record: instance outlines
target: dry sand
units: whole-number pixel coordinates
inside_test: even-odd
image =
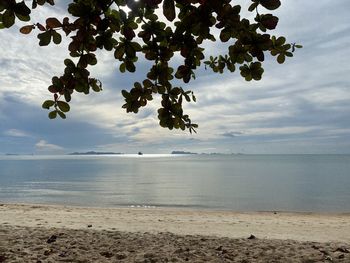
[[[350,262],[350,214],[275,213],[271,212],[247,213],[239,213],[223,211],[208,211],[146,208],[90,208],[46,205],[1,204],[0,209],[0,262],[195,262],[335,262]],[[247,239],[252,233],[256,239]]]

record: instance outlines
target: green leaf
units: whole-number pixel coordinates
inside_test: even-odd
[[[149,79],[145,79],[143,82],[144,87],[147,88],[154,86],[153,85],[153,84]]]
[[[128,91],[124,90],[122,90],[122,93],[123,97],[127,99],[130,98],[130,93]]]
[[[170,21],[172,21],[174,20],[176,16],[175,9],[175,5],[174,0],[164,0],[163,5],[163,13],[166,18]]]
[[[21,16],[26,17],[30,15],[31,11],[26,5],[24,1],[21,2],[16,4],[14,8],[14,11],[18,17],[18,15]]]
[[[131,42],[131,45],[136,52],[143,50],[142,49],[141,45],[139,43],[135,42]]]
[[[114,56],[116,57],[114,58],[121,60],[124,55],[125,51],[125,47],[123,46],[118,46],[115,50]]]
[[[80,83],[77,83],[74,88],[77,92],[82,92],[86,89],[85,88],[84,84]]]
[[[42,5],[44,5],[46,1],[47,0],[36,0],[37,4]]]
[[[254,11],[259,4],[258,2],[251,4],[248,9],[248,11],[252,12],[253,11]]]
[[[61,35],[55,31],[52,31],[53,42],[57,45],[61,43],[62,39]]]
[[[135,72],[136,70],[136,68],[133,62],[129,61],[126,61],[125,63],[126,69],[130,72]]]
[[[52,100],[47,100],[42,104],[42,108],[47,109],[48,109],[54,105],[56,103]]]
[[[58,115],[63,119],[66,119],[66,115],[62,112],[61,111],[57,111]]]
[[[281,4],[280,0],[261,0],[259,1],[262,6],[269,10],[274,10],[278,8]]]
[[[279,64],[283,64],[285,61],[285,55],[283,54],[281,54],[277,57],[277,61]]]
[[[50,31],[46,31],[46,32],[39,34],[38,35],[38,39],[40,40],[39,43],[40,46],[46,46],[50,44],[51,40],[51,36],[52,36]]]
[[[26,22],[30,21],[30,16],[29,15],[25,16],[18,14],[16,14],[17,18],[22,21]]]
[[[64,62],[65,65],[70,68],[75,68],[75,65],[73,61],[69,59],[65,59]]]
[[[53,6],[55,4],[54,1],[55,0],[46,0],[46,2]]]
[[[286,42],[286,38],[284,37],[279,37],[275,42],[276,46],[281,46]]]
[[[135,82],[134,85],[135,88],[141,90],[142,90],[142,86],[139,82]]]
[[[274,56],[275,56],[280,53],[280,51],[276,49],[272,49],[274,50],[271,50],[271,55]]]
[[[223,42],[227,42],[231,37],[231,33],[224,29],[224,30],[221,31],[220,36],[220,40]]]
[[[14,24],[15,20],[15,16],[13,12],[14,11],[8,10],[6,10],[2,17],[2,21],[3,25],[7,28],[9,28]]]
[[[121,73],[124,73],[126,71],[126,67],[125,63],[121,63],[119,69]]]
[[[48,115],[49,118],[51,119],[55,119],[57,116],[57,111],[55,110],[53,111],[51,111]]]
[[[100,92],[102,89],[101,85],[98,85],[98,81],[95,79],[93,79],[90,84],[91,87],[93,91],[98,92]]]
[[[192,94],[192,99],[195,103],[196,102],[196,98],[194,94]]]
[[[63,101],[57,101],[57,104],[60,110],[64,112],[69,112],[70,108],[69,104]]]
[[[66,102],[70,102],[71,100],[71,94],[69,92],[65,92],[64,95],[64,99],[65,97]]]

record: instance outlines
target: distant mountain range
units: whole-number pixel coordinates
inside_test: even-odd
[[[200,153],[200,155],[243,155],[243,153],[218,153],[215,152],[211,153]],[[172,151],[171,154],[182,154],[193,155],[197,155],[198,153],[191,152],[181,151]]]
[[[119,155],[124,153],[107,152],[100,152],[90,151],[88,152],[77,152],[67,154],[69,155]]]
[[[183,151],[172,151],[171,154],[198,154],[196,153],[189,152]]]

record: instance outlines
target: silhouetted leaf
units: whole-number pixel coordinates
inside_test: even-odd
[[[51,36],[52,36],[50,31],[46,31],[46,32],[39,34],[38,35],[39,41],[40,39],[39,44],[41,46],[46,46],[50,44],[51,40]]]
[[[261,5],[265,7],[266,9],[273,10],[277,9],[281,4],[280,0],[261,0],[259,1]]]
[[[57,28],[62,26],[62,24],[57,18],[51,17],[50,19],[49,17],[46,21],[47,26],[50,28]]]
[[[286,38],[284,37],[279,37],[275,42],[277,46],[281,46],[282,45],[286,42]]]
[[[56,103],[52,100],[47,100],[42,104],[42,108],[47,109],[48,109],[54,105]]]
[[[65,97],[66,102],[70,102],[71,100],[71,94],[69,92],[65,92],[64,95],[64,99]]]
[[[58,115],[63,119],[66,119],[66,115],[61,111],[57,111]]]
[[[52,31],[52,38],[54,43],[56,44],[60,44],[62,40],[62,38],[60,34],[55,31]]]
[[[57,116],[57,111],[55,110],[53,111],[51,111],[48,115],[49,118],[51,119],[55,119]]]
[[[99,85],[97,80],[95,79],[91,81],[90,84],[91,87],[93,91],[98,92],[100,92],[102,89],[101,85]]]
[[[71,109],[70,108],[69,104],[63,101],[57,101],[57,105],[62,112],[67,112]]]
[[[36,25],[40,31],[46,31],[45,27],[41,24],[39,23],[36,24]]]
[[[285,55],[281,54],[277,57],[278,64],[279,63],[281,64],[285,62]]]
[[[119,68],[120,70],[120,72],[124,73],[126,71],[126,67],[125,63],[121,63]]]
[[[14,11],[8,10],[6,10],[3,15],[2,17],[2,21],[3,25],[7,28],[11,27],[14,24],[15,20],[15,16],[13,12]]]
[[[17,3],[14,7],[14,12],[15,12],[17,16],[28,17],[30,15],[31,11],[26,5],[24,1]]]
[[[164,0],[163,3],[163,13],[166,18],[170,21],[172,21],[174,20],[176,16],[175,9],[175,5],[174,0]]]
[[[231,37],[231,33],[228,31],[224,29],[224,30],[221,31],[220,36],[220,40],[223,42],[227,42]]]
[[[279,19],[277,17],[270,14],[265,15],[261,16],[261,20],[260,21],[264,27],[271,30],[275,29],[278,23]]]

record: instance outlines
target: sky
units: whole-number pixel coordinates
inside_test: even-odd
[[[281,8],[274,12],[280,19],[278,27],[272,34],[286,36],[288,41],[303,44],[303,49],[297,50],[294,57],[279,65],[274,58],[267,59],[264,66],[265,72],[261,81],[246,82],[237,72],[220,75],[202,69],[197,72],[197,79],[182,87],[194,91],[198,102],[184,105],[184,109],[199,126],[196,134],[191,134],[187,131],[170,130],[159,127],[157,116],[159,100],[155,100],[137,114],[126,113],[121,107],[124,103],[120,90],[131,88],[134,82],[143,80],[147,64],[141,60],[138,72],[122,74],[118,70],[119,62],[114,59],[113,53],[98,52],[99,64],[91,69],[92,74],[103,82],[103,92],[88,95],[74,94],[71,104],[71,109],[66,120],[48,120],[48,111],[41,108],[42,102],[51,96],[47,90],[52,76],[61,74],[64,68],[63,61],[68,55],[66,42],[59,46],[39,47],[35,34],[21,35],[18,31],[23,24],[19,24],[10,29],[0,30],[0,154],[12,153],[23,154],[62,154],[77,151],[110,151],[128,153],[169,153],[174,150],[179,150],[203,153],[300,154],[335,154],[350,153],[350,55],[350,17],[348,13],[350,2],[346,0],[328,1],[283,0]],[[33,21],[43,22],[46,17],[55,16],[61,18],[65,17],[63,0],[58,6],[36,9],[33,15]],[[209,54],[217,55],[225,52],[223,46],[209,42],[206,46]]]

